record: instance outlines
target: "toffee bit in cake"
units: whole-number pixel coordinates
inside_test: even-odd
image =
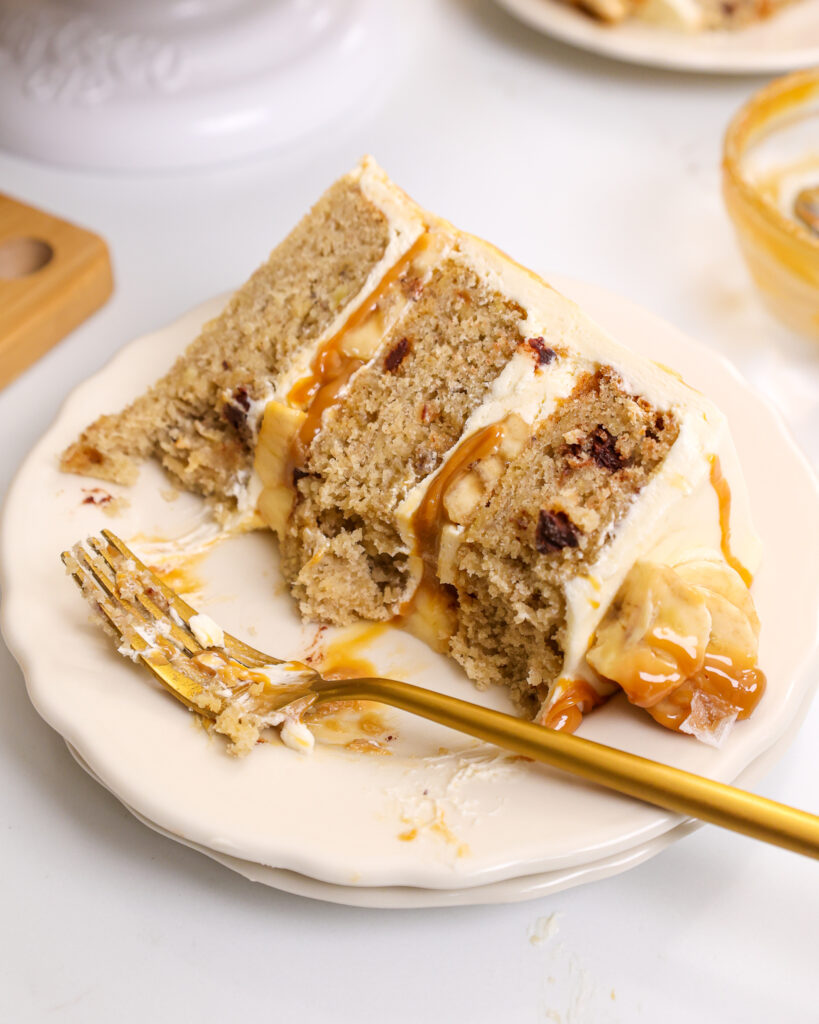
[[[601,425],[598,425],[592,437],[589,452],[591,457],[598,466],[614,473],[623,467],[623,460],[617,449],[617,438]]]
[[[526,339],[526,343],[535,355],[536,363],[537,366],[547,365],[553,361],[556,357],[556,351],[545,344],[544,338],[541,336]]]
[[[250,400],[246,387],[240,386],[233,392],[232,399],[233,403],[241,407],[246,413],[250,408]]]
[[[236,431],[240,433],[245,429],[247,422],[247,416],[246,411],[231,402],[226,402],[222,408],[222,413],[223,417]]]
[[[413,466],[419,478],[423,478],[432,472],[437,467],[438,459],[436,452],[428,448],[420,448],[413,458]]]
[[[578,537],[575,528],[565,513],[540,510],[535,535],[535,546],[538,552],[545,554],[559,551],[566,547],[578,547]]]
[[[386,371],[392,373],[398,368],[408,352],[410,347],[409,339],[403,336],[390,351],[385,355],[384,366]]]
[[[251,407],[251,400],[247,390],[243,385],[233,390],[229,397],[222,406],[222,414],[225,420],[241,435],[247,436],[251,426],[248,421],[248,414]]]
[[[658,442],[660,439],[660,435],[665,429],[665,420],[663,415],[659,413],[654,417],[653,426],[647,427],[645,433],[647,437]]]
[[[401,280],[402,289],[405,295],[412,301],[417,301],[420,297],[423,291],[424,285],[423,279],[417,276],[408,275]]]
[[[224,419],[237,431],[241,431],[246,423],[246,416],[242,411],[232,404],[226,403],[223,407],[222,411]]]

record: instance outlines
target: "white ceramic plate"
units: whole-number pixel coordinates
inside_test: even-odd
[[[610,876],[636,866],[684,836],[697,829],[700,824],[689,819],[656,838],[620,854],[586,864],[528,876],[514,877],[497,882],[457,889],[426,889],[418,887],[385,886],[375,887],[338,885],[321,881],[295,872],[266,866],[217,852],[170,833],[126,805],[133,815],[154,831],[213,859],[249,880],[297,895],[345,905],[387,909],[412,909],[435,906],[457,906],[515,902],[538,898],[582,883]],[[79,765],[99,783],[103,784],[69,743],[69,750]]]
[[[219,856],[291,872],[334,885],[454,890],[615,861],[679,826],[680,818],[566,778],[541,766],[516,762],[447,730],[390,710],[384,714],[398,739],[390,758],[359,754],[324,746],[306,759],[274,742],[241,761],[230,759],[145,673],[114,654],[108,639],[88,621],[86,608],[60,566],[58,552],[84,535],[109,525],[144,549],[150,538],[189,535],[203,520],[201,504],[189,494],[169,503],[161,494],[168,485],[154,464],[147,464],[136,487],[123,493],[131,505],[114,521],[85,500],[94,482],[58,473],[57,453],[98,413],[119,407],[150,384],[220,305],[215,299],[174,324],[127,346],[106,368],[75,391],[21,469],[9,493],[0,534],[4,633],[25,674],[33,702],[97,777],[133,810],[162,830]],[[755,587],[763,628],[760,659],[769,677],[768,694],[751,720],[738,726],[722,751],[655,727],[641,712],[615,700],[588,717],[581,730],[591,738],[724,780],[731,780],[782,737],[815,682],[807,667],[814,648],[819,597],[819,552],[803,538],[812,537],[819,510],[816,481],[774,412],[759,400],[723,360],[638,307],[589,285],[552,278],[614,334],[637,350],[679,369],[689,381],[718,400],[731,421],[767,555]],[[301,656],[316,632],[301,625],[278,581],[274,539],[264,532],[229,539],[211,549],[195,569],[204,582],[196,602],[233,632],[281,656]],[[397,631],[380,637],[369,654],[379,671],[505,708],[503,693],[479,694],[454,665]],[[415,830],[412,842],[398,838]]]
[[[665,833],[622,853],[578,866],[508,878],[497,882],[457,889],[427,889],[416,887],[385,886],[377,887],[335,885],[294,872],[250,862],[197,845],[180,836],[169,833],[127,805],[132,814],[153,830],[213,859],[249,880],[297,895],[345,905],[386,909],[416,909],[424,907],[479,905],[518,902],[540,898],[580,884],[612,876],[637,866],[700,827],[701,823],[687,819]],[[810,702],[811,693],[807,691],[799,710],[786,731],[773,747],[769,748],[744,770],[735,782],[747,788],[766,771],[786,749],[802,722]],[[80,765],[98,782],[103,783],[90,769],[75,749],[68,744],[69,750]]]
[[[802,0],[783,10],[767,21],[737,31],[692,33],[676,32],[634,19],[612,27],[603,24],[562,0],[497,0],[501,5],[523,21],[546,34],[578,47],[626,62],[686,71],[731,74],[782,72],[819,64],[819,0]]]

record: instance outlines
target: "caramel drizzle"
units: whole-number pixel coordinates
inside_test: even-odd
[[[477,431],[461,442],[449,456],[427,487],[421,502],[412,515],[413,555],[421,560],[422,572],[420,581],[411,596],[399,608],[392,622],[419,636],[436,650],[446,651],[448,641],[457,627],[457,595],[454,588],[441,583],[437,574],[441,534],[444,526],[451,522],[444,504],[447,493],[476,463],[497,453],[504,442],[505,421],[501,420]]]
[[[427,488],[422,500],[412,517],[412,528],[415,544],[415,554],[423,558],[424,574],[432,578],[437,567],[441,533],[444,525],[450,521],[444,505],[446,494],[473,465],[497,453],[503,443],[505,426],[504,421],[500,421],[479,430],[463,441],[448,458]]]
[[[721,551],[728,565],[738,573],[746,586],[750,587],[753,579],[752,575],[732,553],[730,543],[731,533],[730,524],[731,502],[731,494],[730,487],[721,469],[720,461],[718,455],[712,455],[709,460],[711,465],[710,474],[710,481],[718,499],[719,513],[719,522],[721,534]]]
[[[329,679],[344,679],[368,677],[375,677],[379,674],[374,664],[363,656],[373,642],[387,630],[387,624],[382,622],[361,624],[347,629],[339,636],[334,637],[322,645],[318,661],[318,667],[323,677]]]
[[[733,655],[708,649],[701,668],[696,670],[686,664],[677,649],[677,669],[662,677],[647,674],[637,669],[629,679],[618,680],[630,703],[645,710],[658,722],[668,728],[677,731],[691,712],[691,701],[697,692],[719,702],[727,711],[736,711],[740,720],[749,717],[761,698],[766,684],[766,676],[756,665],[756,658],[737,653]]]
[[[366,362],[360,358],[344,354],[343,341],[348,333],[363,326],[372,319],[380,315],[382,301],[411,266],[416,257],[431,245],[431,232],[427,228],[410,247],[385,274],[372,292],[347,319],[338,331],[320,346],[312,361],[309,374],[295,383],[287,396],[288,405],[305,409],[307,415],[291,446],[289,482],[292,478],[292,469],[304,465],[307,451],[319,430],[324,412],[338,401],[340,395],[352,377]]]
[[[700,693],[722,708],[725,714],[736,712],[738,720],[747,719],[757,706],[766,688],[766,676],[755,663],[755,659],[707,651],[703,666],[700,671],[686,679],[662,700],[645,710],[660,724],[674,731],[680,731],[680,727],[690,714],[695,694]]]
[[[191,658],[191,664],[211,677],[215,677],[227,686],[232,687],[241,683],[255,683],[267,686],[272,685],[268,676],[264,673],[252,670],[228,657],[220,652],[212,650],[205,650]],[[295,686],[287,688],[294,691],[302,692],[303,687]],[[285,686],[277,687],[277,692],[284,692]]]
[[[550,706],[541,722],[545,727],[568,732],[574,732],[582,722],[583,715],[604,702],[607,698],[600,695],[585,679],[578,678],[560,681],[565,684],[562,694]]]
[[[295,701],[305,695],[303,682],[296,681],[292,684],[282,683],[273,683],[265,673],[250,669],[219,651],[207,650],[201,652],[188,661],[188,666],[193,669],[193,677],[202,687],[204,692],[211,700],[216,699],[221,706],[215,706],[209,701],[211,709],[221,713],[232,706],[238,706],[241,711],[259,715],[266,715],[279,710],[282,696],[289,695]],[[158,645],[168,654],[168,641],[162,638],[164,642]],[[244,690],[243,694],[238,691],[240,687]]]
[[[463,441],[448,458],[428,486],[422,499],[411,520],[413,539],[413,554],[421,560],[422,568],[421,580],[410,598],[401,605],[394,621],[412,629],[412,624],[418,617],[422,618],[431,613],[449,637],[456,628],[455,608],[457,601],[452,588],[446,589],[437,578],[437,570],[441,533],[445,524],[451,522],[444,506],[444,500],[448,491],[475,463],[496,453],[503,442],[504,426],[502,421],[479,430]],[[443,635],[430,639],[421,627],[420,631],[436,650],[443,647],[445,639]]]

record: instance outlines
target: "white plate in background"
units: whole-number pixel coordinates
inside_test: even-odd
[[[617,25],[606,25],[564,0],[496,0],[509,12],[545,34],[580,48],[625,62],[683,71],[731,74],[774,73],[804,68],[819,64],[819,0],[799,0],[767,20],[738,30],[689,33],[670,30],[638,19],[629,19]]]

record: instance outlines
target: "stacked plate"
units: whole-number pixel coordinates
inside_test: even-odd
[[[177,580],[196,593],[191,600],[231,632],[280,657],[301,657],[316,643],[316,629],[299,621],[278,577],[274,539],[267,532],[219,538],[197,498],[172,494],[158,468],[147,464],[134,488],[124,489],[58,473],[56,456],[92,418],[127,402],[155,379],[220,306],[216,299],[162,330],[129,344],[104,370],[77,389],[22,467],[7,499],[0,538],[4,635],[23,669],[31,697],[43,717],[63,735],[77,761],[148,825],[253,879],[281,889],[343,903],[374,906],[417,906],[492,902],[528,898],[627,869],[656,853],[695,826],[689,821],[509,756],[454,732],[389,709],[377,710],[391,755],[354,751],[328,734],[309,758],[270,741],[239,761],[227,756],[221,739],[212,737],[138,667],[116,655],[110,642],[88,619],[88,611],[60,565],[59,552],[84,536],[110,526],[150,560],[177,564]],[[763,629],[760,655],[769,681],[767,694],[753,718],[739,725],[719,751],[659,728],[641,712],[616,699],[585,719],[582,735],[724,781],[749,782],[786,747],[818,677],[811,670],[819,611],[819,551],[802,540],[814,534],[819,502],[813,475],[779,420],[724,361],[644,311],[585,283],[550,278],[608,329],[651,358],[671,365],[718,402],[731,422],[766,555],[754,589]],[[399,631],[383,631],[360,650],[379,672],[506,709],[504,694],[477,692],[456,666]],[[782,530],[782,508],[788,509],[788,530]]]

